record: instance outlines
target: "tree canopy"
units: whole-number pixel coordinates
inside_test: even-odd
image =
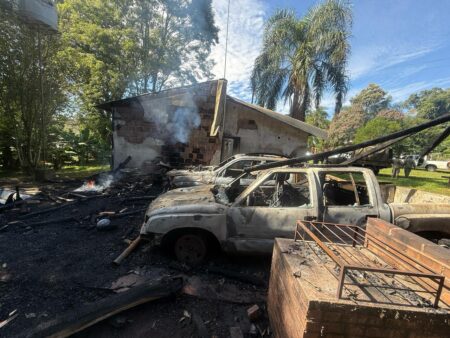
[[[49,139],[48,135],[49,127],[54,121],[56,115],[61,112],[65,103],[64,86],[61,65],[57,63],[55,57],[60,47],[58,39],[55,35],[45,35],[38,31],[27,26],[10,12],[0,11],[0,68],[0,142],[3,165],[8,168],[19,164],[27,170],[35,168],[42,159],[48,159],[45,155]]]
[[[388,108],[391,101],[391,98],[386,91],[384,91],[378,84],[370,84],[358,94],[350,100],[352,105],[359,105],[364,111],[366,116],[366,120],[374,117],[380,111]]]
[[[358,143],[376,138],[393,133],[402,129],[402,125],[399,121],[380,116],[378,116],[369,121],[362,127],[357,130],[354,137],[354,142]]]
[[[399,130],[408,128],[439,116],[445,113],[446,105],[450,104],[448,96],[449,89],[434,88],[411,95],[406,101],[400,104],[393,104],[390,94],[377,84],[370,84],[350,99],[350,106],[343,109],[341,113],[332,119],[329,130],[329,138],[326,144],[329,147],[336,147],[351,142],[357,143],[392,133]],[[418,153],[429,144],[444,130],[445,126],[437,126],[407,138],[394,146],[394,151],[398,156],[402,153]],[[447,141],[444,141],[437,151],[450,152],[446,147]],[[399,107],[410,109],[406,113],[400,110]]]
[[[145,92],[159,91],[169,86],[189,84],[212,77],[211,71],[213,64],[209,57],[212,46],[218,42],[218,29],[215,24],[211,0],[60,0],[56,2],[59,19],[59,34],[50,36],[27,26],[15,16],[13,12],[0,7],[0,101],[0,154],[3,167],[23,166],[32,169],[44,163],[43,156],[46,149],[49,155],[44,159],[55,164],[72,155],[81,163],[93,158],[98,160],[104,159],[110,148],[110,117],[107,113],[98,111],[95,106],[99,103]]]
[[[349,3],[345,1],[335,0],[327,0],[322,3],[310,9],[303,18],[297,18],[294,12],[285,10],[279,10],[268,20],[265,26],[262,51],[255,61],[251,78],[251,85],[255,102],[270,109],[274,109],[279,101],[283,99],[290,102],[290,115],[295,118],[304,121],[306,112],[312,103],[318,110],[323,93],[329,86],[332,90],[336,98],[335,113],[339,113],[347,88],[346,66],[350,50],[349,38],[352,21],[352,15]]]
[[[421,92],[413,94],[405,101],[404,106],[409,109],[414,109],[419,117],[429,119],[433,119],[438,117],[446,113],[450,113],[450,88],[446,89],[437,88],[433,88],[433,89],[421,91]]]

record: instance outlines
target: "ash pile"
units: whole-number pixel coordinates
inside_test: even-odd
[[[165,336],[168,328],[178,336],[208,336],[212,334],[226,336],[242,327],[248,332],[268,334],[268,321],[264,307],[268,276],[268,262],[262,261],[256,265],[252,260],[245,264],[220,258],[211,266],[195,269],[178,263],[148,242],[142,242],[138,248],[120,264],[112,264],[138,237],[146,209],[150,202],[164,190],[165,181],[128,168],[122,168],[117,171],[96,175],[85,180],[53,182],[41,187],[39,192],[26,199],[14,199],[11,203],[0,206],[0,336],[48,336],[62,328],[67,332],[76,333],[80,318],[110,318],[82,333],[88,336],[112,336],[125,332],[131,335],[139,335],[136,330],[155,336]],[[145,299],[161,299],[129,311],[121,310]],[[115,316],[103,312],[112,307],[122,313]],[[49,322],[57,325],[45,327]],[[180,284],[179,275],[185,282]]]

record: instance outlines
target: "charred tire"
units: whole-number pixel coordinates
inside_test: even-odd
[[[181,262],[194,266],[199,265],[204,262],[207,256],[208,250],[208,244],[206,238],[202,234],[190,233],[186,233],[180,235],[175,239],[173,249],[175,255],[177,259]]]
[[[427,165],[425,168],[427,171],[432,172],[436,171],[437,169],[438,168],[434,165]]]

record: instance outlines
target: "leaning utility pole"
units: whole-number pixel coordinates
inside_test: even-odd
[[[421,159],[431,152],[432,151],[443,141],[450,135],[450,126],[448,126],[431,144],[424,149],[422,151],[419,156],[419,159]]]
[[[244,170],[248,172],[267,169],[289,165],[293,165],[298,164],[312,160],[323,160],[333,155],[345,153],[371,146],[395,139],[412,135],[421,131],[450,121],[450,115],[448,112],[447,114],[428,122],[420,124],[416,126],[371,140],[357,144],[345,146],[331,150],[315,154],[307,155],[302,156],[286,160],[263,164],[250,167]]]

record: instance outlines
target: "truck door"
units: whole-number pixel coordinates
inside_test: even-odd
[[[252,185],[237,198],[235,204],[228,208],[227,220],[228,226],[228,238],[232,245],[237,251],[258,253],[271,252],[275,237],[293,238],[297,220],[310,219],[316,219],[318,210],[316,194],[311,194],[314,183],[309,174],[296,168],[296,172],[273,172],[267,175],[264,179],[255,181]]]
[[[364,225],[368,216],[379,217],[378,207],[375,190],[367,173],[359,171],[349,171],[344,169],[333,171],[323,171],[319,172],[319,183],[321,195],[320,202],[320,219],[325,222],[345,224],[360,225]]]

